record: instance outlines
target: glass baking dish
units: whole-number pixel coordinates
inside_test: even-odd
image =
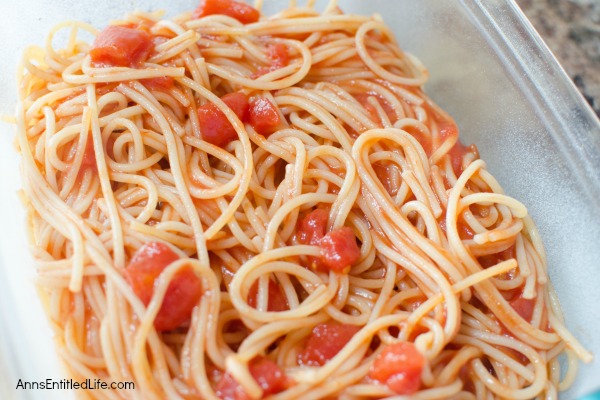
[[[490,170],[510,194],[525,203],[537,224],[546,245],[551,277],[561,300],[568,326],[583,344],[597,356],[600,352],[600,240],[600,123],[545,45],[513,1],[507,0],[420,0],[340,0],[343,11],[365,14],[380,13],[395,32],[400,46],[420,58],[429,69],[431,78],[426,87],[428,94],[455,118],[460,128],[463,142],[476,143]],[[3,123],[0,127],[0,251],[0,398],[31,399],[64,398],[73,394],[59,390],[16,390],[18,380],[35,381],[62,377],[47,323],[32,283],[33,269],[28,253],[24,225],[24,215],[16,195],[20,182],[18,171],[19,158],[13,150],[14,127]],[[0,18],[0,35],[3,39],[4,51],[0,52],[0,115],[11,115],[16,101],[16,86],[13,79],[20,52],[29,43],[43,45],[45,36],[54,24],[69,19],[83,20],[100,27],[132,10],[168,9],[169,16],[195,7],[196,0],[111,0],[100,2],[93,0],[28,0],[26,6],[20,1],[3,2]],[[575,385],[560,398],[574,399],[600,388],[600,362],[581,366]],[[267,13],[283,5],[283,1],[266,1]]]

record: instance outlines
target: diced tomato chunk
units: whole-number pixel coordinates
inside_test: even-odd
[[[235,380],[231,374],[225,373],[219,380],[216,386],[215,390],[217,397],[223,400],[252,400],[246,393],[243,389],[241,385]]]
[[[328,212],[322,208],[317,208],[305,216],[300,222],[298,232],[298,239],[301,244],[318,245],[321,239],[325,236],[325,232],[328,219]]]
[[[250,368],[250,372],[259,385],[263,390],[263,395],[264,397],[281,392],[289,387],[289,380],[282,370],[278,366],[276,363],[264,357],[256,357],[251,363]]]
[[[278,69],[287,66],[289,63],[290,55],[289,57],[288,49],[286,45],[282,43],[276,43],[268,46],[267,54],[271,61],[271,67]]]
[[[510,301],[509,303],[514,310],[527,322],[531,322],[532,317],[535,306],[535,299],[527,299],[523,298],[521,294]]]
[[[369,373],[369,377],[387,385],[392,390],[398,394],[403,395],[410,395],[419,390],[421,382],[420,377],[426,361],[425,357],[420,353],[412,343],[408,342],[400,342],[385,347],[381,353],[377,356],[372,365]]]
[[[265,357],[259,356],[249,362],[249,369],[251,374],[263,391],[263,398],[280,392],[288,388],[291,383],[283,371],[279,368],[277,364]],[[229,374],[229,373],[225,373],[216,385],[216,393],[219,398],[225,400],[250,400],[250,396],[245,392],[240,384]]]
[[[324,236],[328,219],[328,211],[319,208],[314,210],[302,218],[298,225],[297,238],[300,244],[319,245],[321,240]],[[323,268],[320,257],[309,256],[307,259],[307,266],[316,270],[322,270]]]
[[[276,131],[281,124],[281,120],[276,107],[269,99],[262,97],[256,97],[250,101],[249,116],[249,122],[256,131],[258,133],[262,135],[267,136]]]
[[[205,367],[207,376],[209,381],[214,388],[220,380],[221,380],[224,375],[224,372],[213,364],[210,360],[208,360]]]
[[[270,60],[270,65],[266,67],[262,67],[257,70],[252,76],[254,79],[273,71],[284,67],[288,65],[290,58],[287,46],[282,43],[277,43],[268,45],[267,50],[267,55]]]
[[[202,292],[202,285],[201,281],[190,267],[185,267],[177,272],[171,281],[164,296],[161,308],[155,318],[154,325],[157,331],[166,331],[175,329],[190,318],[192,310],[199,300]],[[134,255],[124,273],[125,277],[138,297],[145,305],[149,304],[153,295],[155,283],[160,275],[166,267],[180,258],[167,246],[159,242],[150,242],[141,247]]]
[[[344,347],[361,328],[354,325],[343,324],[335,322],[329,322],[315,326],[305,345],[303,352],[298,355],[298,361],[300,365],[317,366],[322,366],[338,354]]]
[[[202,0],[192,15],[193,18],[200,18],[211,15],[220,14],[228,16],[238,20],[244,24],[256,22],[260,19],[260,14],[258,10],[247,4],[239,1],[231,0]]]
[[[321,251],[321,261],[325,267],[335,272],[347,272],[355,261],[356,262],[360,256],[360,250],[356,242],[356,238],[351,228],[347,227],[342,227],[328,233],[322,238],[320,243]]]
[[[223,112],[222,112],[212,103],[207,103],[198,108],[198,116],[202,137],[206,141],[212,144],[220,147],[224,147],[230,142],[236,139],[237,135],[235,130]],[[248,98],[242,93],[237,92],[224,95],[221,99],[238,117],[243,122],[248,112]]]
[[[360,250],[356,242],[356,238],[352,230],[348,227],[344,227],[337,229],[325,234],[326,226],[328,218],[328,212],[322,209],[315,209],[300,221],[297,236],[299,242],[303,244],[318,245],[321,247],[321,253],[319,258],[310,257],[309,262],[310,266],[316,269],[325,271],[330,270],[337,272],[347,272],[352,264],[358,260],[360,256]]]
[[[281,288],[277,283],[270,279],[268,286],[268,298],[267,311],[276,312],[284,311],[290,309],[286,298]],[[248,298],[248,303],[251,307],[256,308],[258,301],[258,281],[256,281],[251,287],[249,291]]]
[[[225,102],[225,104],[233,110],[240,120],[245,121],[248,111],[248,99],[246,95],[242,93],[238,92],[234,92],[223,96],[221,100]]]
[[[102,67],[105,66],[136,67],[146,60],[154,47],[151,35],[143,30],[111,25],[107,27],[99,33],[91,47],[90,54],[93,65]]]
[[[168,75],[163,77],[158,77],[154,78],[142,79],[140,82],[148,88],[152,90],[168,90],[174,87],[174,79]]]

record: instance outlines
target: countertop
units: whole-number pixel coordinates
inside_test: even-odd
[[[519,5],[581,92],[600,118],[600,0],[516,0]]]

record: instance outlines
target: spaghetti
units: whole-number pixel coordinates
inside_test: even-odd
[[[38,273],[37,284],[54,331],[59,355],[74,378],[135,382],[136,390],[95,391],[85,395],[102,398],[305,399],[331,398],[360,399],[406,396],[417,399],[554,398],[574,380],[578,358],[587,362],[592,358],[564,326],[558,302],[548,278],[543,244],[524,205],[504,194],[473,146],[461,145],[455,121],[429,99],[421,89],[429,74],[416,58],[400,50],[382,18],[343,14],[332,0],[323,13],[295,4],[268,19],[252,6],[230,0],[204,0],[196,11],[166,21],[157,13],[135,13],[101,31],[81,22],[65,22],[52,31],[44,48],[32,47],[25,51],[20,76],[17,140],[22,157],[23,192]],[[69,31],[67,45],[59,51],[52,46],[55,35],[65,29]],[[81,40],[82,32],[96,36],[91,43]],[[566,374],[559,364],[559,356],[566,355]]]

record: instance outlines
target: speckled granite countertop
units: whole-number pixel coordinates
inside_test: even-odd
[[[600,0],[516,0],[519,5],[577,86],[600,118]]]

